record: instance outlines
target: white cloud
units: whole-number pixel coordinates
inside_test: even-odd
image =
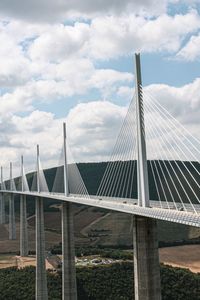
[[[131,14],[127,16],[119,17],[114,16],[110,17],[101,17],[93,20],[91,26],[91,38],[89,43],[91,55],[96,58],[107,59],[121,55],[126,55],[136,51],[149,52],[167,51],[172,53],[178,50],[181,45],[183,38],[189,33],[196,31],[200,26],[200,18],[196,11],[192,11],[184,15],[179,15],[171,16],[164,14],[153,20]]]
[[[144,90],[151,96],[152,94],[162,106],[163,106],[177,119],[197,138],[200,140],[200,136],[199,131],[200,121],[199,117],[200,113],[200,96],[199,92],[200,86],[200,78],[198,78],[192,82],[181,87],[175,87],[163,84],[156,84],[148,86]]]
[[[90,85],[95,87],[102,91],[104,98],[106,98],[116,91],[117,88],[116,83],[120,83],[121,84],[124,82],[131,82],[133,79],[133,75],[129,73],[125,72],[121,72],[113,70],[107,69],[99,69],[101,70],[96,70],[91,79],[89,82]]]
[[[181,116],[185,112],[184,106],[188,106],[186,108],[194,111],[199,108],[200,102],[200,95],[198,91],[200,87],[200,78],[196,78],[193,82],[180,87],[175,87],[164,84],[154,84],[147,87],[144,89],[148,92],[153,93],[157,96],[155,97],[170,110],[174,113],[173,114]],[[177,109],[177,106],[180,106],[181,104],[181,109]]]
[[[61,150],[62,136],[62,119],[57,120],[53,114],[41,111],[35,111],[24,117],[17,116],[13,115],[8,117],[4,116],[0,124],[1,132],[0,137],[5,139],[1,146],[2,153],[1,158],[1,163],[7,170],[9,161],[12,161],[14,164],[14,173],[16,176],[19,175],[20,169],[19,163],[20,161],[20,157],[23,153],[25,162],[26,170],[29,171],[34,170],[36,166],[36,145],[39,144],[41,149],[41,157],[44,163],[45,167],[51,166],[55,166],[59,159],[59,151]],[[7,125],[5,128],[5,123]]]
[[[126,112],[126,107],[122,107],[106,101],[97,101],[78,105],[70,111],[68,117],[61,119],[56,119],[54,114],[40,111],[35,111],[24,117],[16,116],[5,117],[0,124],[1,132],[0,137],[3,142],[2,151],[5,155],[2,155],[1,162],[4,167],[8,167],[8,162],[13,160],[15,169],[15,174],[17,174],[16,166],[19,173],[19,162],[21,154],[24,154],[24,158],[26,163],[26,170],[33,170],[35,166],[35,161],[36,145],[39,144],[41,149],[41,158],[43,163],[43,167],[49,167],[57,165],[61,151],[62,141],[62,122],[67,120],[67,130],[69,139],[69,143],[76,161],[94,161],[104,159],[108,159],[124,116]]]
[[[97,16],[108,14],[117,15],[133,11],[137,14],[142,14],[148,16],[155,16],[167,12],[168,7],[171,5],[188,5],[195,8],[198,7],[199,0],[161,0],[163,1],[155,0],[124,0],[123,2],[120,0],[95,0],[97,1],[89,0],[67,0],[69,1],[61,0],[57,1],[51,0],[28,0],[30,1],[21,0],[20,3],[16,0],[2,0],[0,3],[0,10],[2,15],[11,18],[26,20],[37,23],[52,22],[63,21],[67,19],[93,18]]]
[[[174,16],[163,14],[153,19],[149,19],[142,16],[138,16],[133,13],[120,16],[103,16],[92,19],[90,25],[82,22],[76,22],[73,26],[65,25],[53,25],[51,29],[46,30],[37,37],[30,46],[28,53],[32,60],[56,62],[76,57],[86,57],[96,59],[101,59],[105,60],[123,55],[127,55],[137,51],[150,52],[165,51],[173,53],[179,50],[183,40],[188,34],[197,31],[200,27],[200,18],[197,11],[193,10],[185,14],[178,14]]]
[[[118,90],[117,91],[117,95],[121,96],[120,97],[126,101],[128,100],[129,102],[132,97],[133,97],[134,93],[134,89],[127,86],[120,86]]]
[[[130,55],[132,52],[140,50],[144,52],[148,52],[167,51],[173,53],[179,49],[183,40],[187,34],[194,32],[200,27],[200,17],[194,10],[184,15],[177,15],[173,16],[163,15],[153,19],[149,19],[142,16],[137,16],[133,14],[129,14],[121,16],[104,16],[95,18],[88,24],[81,22],[77,22],[73,25],[67,25],[57,24],[53,25],[35,24],[27,23],[23,21],[11,21],[7,23],[0,22],[0,37],[2,42],[2,46],[0,50],[0,62],[2,67],[0,71],[0,88],[13,87],[21,85],[29,86],[33,85],[33,81],[48,80],[52,81],[50,90],[55,90],[58,85],[62,95],[70,95],[74,94],[74,90],[83,92],[87,90],[87,83],[93,77],[94,82],[96,76],[101,77],[102,85],[100,81],[96,83],[97,88],[103,85],[104,77],[99,74],[111,73],[116,78],[116,72],[109,70],[95,70],[95,60],[100,59],[106,60],[124,55]],[[66,80],[66,87],[63,87]],[[14,94],[18,92],[14,90]],[[71,80],[74,78],[78,80]]]
[[[47,22],[51,21],[64,20],[68,17],[69,18],[80,17],[93,17],[100,14],[104,13],[119,14],[123,12],[135,11],[135,13],[141,13],[155,15],[159,14],[166,11],[167,7],[167,0],[160,1],[156,0],[124,0],[123,2],[119,0],[96,0],[98,1],[88,0],[83,1],[81,0],[67,0],[69,1],[62,0],[58,1],[50,0],[32,0],[28,1],[24,0],[21,0],[20,3],[16,0],[2,0],[0,3],[0,8],[1,14],[6,15],[12,18],[17,18],[29,20],[36,22]]]
[[[9,38],[13,40],[17,43],[21,43],[22,40],[26,41],[26,43],[31,42],[37,37],[41,34],[51,29],[53,25],[52,24],[48,24],[34,23],[20,19],[20,20],[14,19],[16,18],[8,19],[6,14],[0,19],[0,32],[4,32]]]
[[[195,61],[195,60],[200,58],[200,51],[199,53],[200,45],[200,34],[196,35],[198,36],[192,36],[188,42],[177,54],[177,58],[185,59],[186,60],[191,61]]]
[[[57,101],[62,98],[77,95],[81,95],[93,89],[98,89],[105,99],[116,90],[118,85],[124,82],[129,82],[133,79],[133,75],[129,73],[116,71],[108,69],[95,69],[93,65],[87,60],[79,60],[74,60],[63,62],[58,65],[48,65],[49,71],[46,75],[44,70],[43,77],[39,80],[33,80],[22,86],[15,88],[13,92],[8,92],[0,96],[0,115],[26,111],[34,109],[38,102],[46,102]]]
[[[100,101],[96,102],[92,102],[78,105],[75,108],[71,110],[68,116],[69,133],[70,143],[75,157],[78,161],[81,160],[92,161],[100,159],[108,159],[115,141],[118,132],[124,116],[126,112],[126,107],[119,106],[107,101]]]
[[[150,159],[154,158],[159,159],[196,160],[200,160],[200,135],[199,131],[200,121],[200,97],[199,93],[200,85],[200,77],[191,82],[180,87],[175,87],[164,84],[154,84],[144,87],[143,97],[144,105],[147,148],[148,158]],[[122,93],[127,90],[121,89]]]
[[[19,46],[5,33],[0,31],[0,38],[1,42],[0,53],[0,87],[7,88],[5,87],[10,87],[23,84],[30,79],[30,65],[28,60],[23,54]]]
[[[34,40],[33,44],[30,46],[29,53],[30,57],[32,60],[36,59],[44,61],[59,62],[74,56],[77,56],[78,52],[82,49],[89,38],[89,25],[82,23],[75,23],[74,26],[65,26],[61,24],[52,26],[50,30],[43,32],[38,38]]]
[[[4,165],[8,166],[8,160],[18,161],[22,152],[25,156],[25,160],[29,170],[34,167],[35,157],[35,148],[38,143],[41,145],[41,155],[45,168],[54,165],[58,162],[62,141],[62,121],[67,121],[68,132],[71,149],[76,161],[96,161],[107,160],[113,148],[118,133],[128,107],[116,105],[108,101],[95,101],[79,104],[71,109],[66,118],[58,119],[51,113],[35,111],[25,117],[15,116],[4,116],[0,125],[1,133],[0,137],[3,156],[1,160]],[[178,88],[172,86],[161,84],[156,84],[148,86],[144,88],[144,101],[148,101],[145,95],[147,94],[151,95],[188,129],[195,137],[200,139],[199,131],[200,99],[199,93],[200,85],[200,79],[197,79],[193,82]],[[157,121],[155,124],[159,125]]]
[[[58,150],[62,140],[62,125],[63,119],[57,119],[55,114],[37,110],[38,102],[57,101],[72,96],[84,95],[87,100],[87,93],[95,90],[103,100],[114,99],[114,94],[126,100],[121,107],[108,101],[97,101],[78,105],[71,110],[68,117],[72,149],[77,160],[99,160],[107,158],[110,152],[126,109],[125,105],[132,95],[132,89],[127,85],[133,81],[133,74],[102,67],[102,59],[105,63],[110,59],[115,59],[121,56],[131,55],[135,51],[154,53],[158,51],[173,54],[178,51],[178,56],[192,60],[198,58],[199,39],[200,17],[196,10],[189,10],[184,14],[167,15],[167,1],[149,0],[102,1],[82,0],[65,1],[41,0],[21,1],[20,6],[17,1],[3,0],[0,4],[1,15],[5,21],[0,22],[0,37],[1,41],[0,54],[0,87],[2,91],[0,98],[0,146],[2,150],[1,160],[8,165],[8,159],[16,161],[24,152],[28,167],[32,167],[35,155],[35,147],[37,143],[41,144],[41,151],[47,167],[47,162],[54,162],[59,155]],[[200,97],[199,99],[200,79],[196,79],[194,82],[179,88],[166,85],[152,85],[145,88],[147,92],[154,94],[173,114],[198,136]],[[75,23],[59,24],[70,17],[78,16]],[[182,43],[188,36],[192,36],[187,45],[180,50]],[[26,117],[15,114],[26,111]],[[85,16],[92,19],[83,20]],[[175,0],[171,2],[181,2]],[[53,20],[54,24],[49,23]]]

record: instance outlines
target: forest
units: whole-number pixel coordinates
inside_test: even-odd
[[[78,300],[129,300],[133,299],[133,266],[131,262],[122,262],[109,265],[86,267],[78,267],[76,271],[77,275],[77,280]],[[168,266],[161,265],[161,278],[162,300],[200,300],[200,274],[195,274],[185,269],[175,268]],[[0,269],[0,300],[35,300],[35,267],[28,267],[21,269],[14,268]],[[61,273],[57,272],[47,271],[49,299],[52,300],[61,300]]]

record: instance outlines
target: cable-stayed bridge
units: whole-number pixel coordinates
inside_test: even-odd
[[[1,167],[1,190],[0,209],[1,223],[5,223],[5,202],[4,195],[9,193],[9,239],[16,239],[15,226],[14,195],[19,194],[21,198],[20,205],[20,251],[22,256],[28,255],[28,243],[26,211],[26,197],[31,196],[35,197],[36,205],[36,256],[37,260],[36,277],[36,299],[48,300],[45,264],[44,227],[43,202],[47,199],[53,199],[60,200],[62,204],[62,225],[63,273],[62,284],[63,290],[62,294],[63,300],[70,299],[77,300],[74,251],[73,215],[71,209],[71,203],[77,203],[132,214],[134,218],[133,226],[134,254],[135,289],[135,299],[142,300],[154,300],[161,299],[157,240],[156,233],[156,219],[200,227],[200,166],[199,162],[200,148],[200,142],[185,129],[149,92],[145,92],[142,87],[140,63],[140,57],[136,53],[136,79],[135,92],[122,125],[111,156],[106,165],[105,171],[95,195],[90,194],[77,165],[74,161],[67,140],[65,123],[63,127],[63,146],[60,158],[55,174],[54,182],[50,190],[40,159],[39,146],[37,146],[36,169],[32,174],[32,180],[28,182],[25,171],[23,157],[21,161],[21,175],[13,179],[11,162],[10,167],[10,179],[3,181],[3,171]]]

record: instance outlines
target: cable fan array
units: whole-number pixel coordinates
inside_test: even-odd
[[[16,187],[15,181],[13,177],[13,175],[12,166],[13,166],[11,162],[10,164],[10,175],[8,180],[4,181],[3,176],[3,169],[1,166],[1,184],[0,186],[2,190],[8,190],[15,191],[17,190]]]
[[[160,207],[164,208],[188,211],[198,212],[198,205],[200,202],[200,166],[199,162],[200,146],[200,142],[191,135],[155,98],[153,98],[150,94],[143,91],[143,98],[145,119],[146,139],[149,177],[150,199],[159,201]]]
[[[56,168],[54,168],[55,176],[54,180],[53,181],[52,188],[48,185],[46,179],[45,174],[43,169],[42,168],[40,160],[39,161],[39,176],[40,192],[49,192],[50,189],[52,193],[64,193],[64,153],[63,149],[62,149],[60,157],[59,162]],[[85,197],[89,198],[89,195],[78,168],[77,164],[70,159],[71,163],[67,164],[68,182],[68,191],[70,195],[77,196]],[[32,184],[31,189],[31,191],[37,191],[37,172],[34,172]],[[67,154],[71,153],[68,146]],[[48,169],[44,171],[50,173]],[[72,158],[72,155],[68,155],[71,156]]]
[[[150,201],[151,205],[163,208],[173,209],[187,211],[200,212],[199,206],[200,202],[200,166],[199,162],[200,148],[200,142],[195,138],[155,99],[150,95],[143,91],[141,86],[141,92],[143,96],[142,108],[144,115],[145,127],[143,133],[145,135],[147,151],[147,159]],[[137,132],[135,96],[132,100],[126,116],[117,139],[113,152],[109,161],[97,192],[98,196],[129,198],[137,199]]]
[[[80,196],[85,198],[89,198],[89,194],[83,180],[78,167],[74,159],[69,146],[67,143],[67,161],[69,162],[67,165],[68,180],[68,184],[69,194],[76,196]],[[55,193],[64,193],[64,148],[62,148],[62,149],[57,169],[56,168],[56,173],[53,185],[52,192]]]
[[[9,189],[12,191],[16,191],[16,187],[15,182],[12,175],[12,163],[10,163],[10,176],[9,185]]]
[[[31,191],[36,192],[38,191],[38,187],[39,188],[39,192],[49,192],[49,190],[46,179],[44,173],[41,163],[40,158],[38,161],[39,166],[38,171],[40,172],[37,172],[37,171],[33,173],[33,178],[31,187]],[[39,187],[38,186],[39,183]],[[37,167],[36,168],[37,170]],[[40,178],[37,178],[38,177]]]
[[[126,198],[137,198],[137,188],[136,155],[136,108],[135,97],[133,97],[129,107],[125,118],[115,144],[113,152],[109,161],[97,192],[97,196],[117,197]]]

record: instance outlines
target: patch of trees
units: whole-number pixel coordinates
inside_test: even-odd
[[[178,246],[185,245],[199,245],[200,243],[200,237],[196,238],[190,239],[183,239],[175,241],[159,241],[159,248],[168,247]]]
[[[81,267],[77,268],[78,300],[129,300],[133,299],[133,264],[129,262],[123,262],[110,265],[87,267]],[[200,274],[195,274],[185,269],[175,268],[161,265],[161,272],[162,300],[200,300]],[[35,300],[35,267],[28,267],[19,270],[14,267],[12,268],[0,269],[0,300]],[[57,273],[49,271],[47,272],[48,282],[49,300],[57,300],[61,299],[61,273]]]
[[[133,255],[132,251],[123,251],[125,250],[129,250],[129,248],[125,247],[121,247],[121,249],[119,249],[119,247],[114,248],[113,246],[113,248],[97,245],[99,246],[89,247],[85,247],[87,246],[81,247],[76,247],[75,250],[75,255],[78,257],[94,255],[100,255],[101,257],[108,258],[118,259],[125,260],[131,260],[133,259]],[[52,248],[51,251],[52,254],[62,254],[62,245],[63,244],[59,243]]]

